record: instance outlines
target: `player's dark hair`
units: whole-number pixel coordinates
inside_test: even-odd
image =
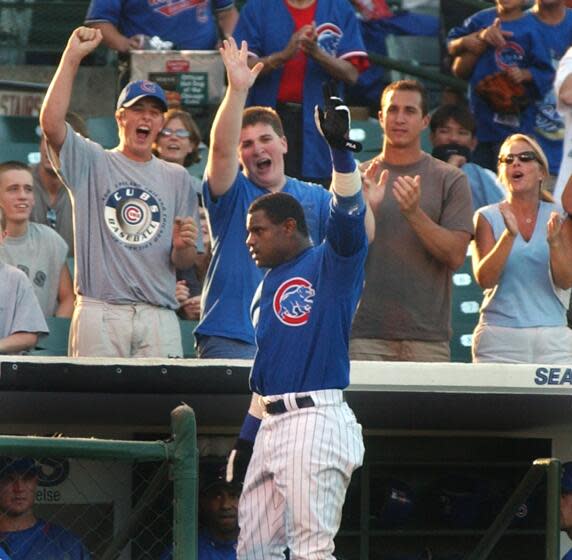
[[[387,85],[383,91],[381,98],[381,106],[382,110],[386,98],[389,94],[395,91],[408,91],[419,92],[421,99],[421,110],[423,116],[427,115],[429,109],[426,89],[422,83],[416,80],[398,80]]]
[[[281,119],[275,110],[271,107],[259,106],[255,106],[244,109],[241,129],[243,129],[249,126],[253,126],[259,123],[270,125],[279,137],[285,137],[285,135]]]
[[[447,121],[452,120],[454,121],[468,131],[474,136],[476,128],[476,122],[470,110],[466,106],[448,104],[439,106],[432,115],[429,126],[432,133],[435,133],[439,127],[446,125]]]
[[[288,219],[294,219],[297,225],[297,230],[305,237],[309,237],[308,229],[303,208],[299,202],[292,196],[286,193],[272,193],[264,195],[256,199],[249,207],[248,213],[251,214],[257,211],[264,211],[271,222],[276,225],[283,223]]]
[[[0,176],[6,172],[15,170],[20,171],[26,171],[31,173],[31,169],[30,166],[23,162],[14,160],[10,160],[2,163],[0,163]]]

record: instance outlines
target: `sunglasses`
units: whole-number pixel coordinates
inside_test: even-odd
[[[535,152],[531,151],[526,151],[516,154],[512,154],[512,153],[501,156],[498,159],[498,163],[510,165],[518,158],[519,161],[524,163],[534,161],[538,161],[538,158]]]
[[[184,129],[178,129],[174,130],[169,128],[165,128],[160,131],[160,135],[167,137],[174,135],[179,138],[189,138],[191,134],[188,130]]]

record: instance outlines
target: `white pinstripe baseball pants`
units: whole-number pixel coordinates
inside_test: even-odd
[[[238,560],[264,560],[283,559],[284,548],[289,547],[291,560],[327,560],[333,558],[334,538],[339,528],[345,495],[353,471],[362,464],[364,449],[361,428],[349,406],[344,402],[341,389],[275,396],[284,399],[289,411],[283,414],[264,416],[257,436],[239,504],[239,519],[240,531],[237,555]],[[317,406],[297,410],[293,397],[311,395]]]

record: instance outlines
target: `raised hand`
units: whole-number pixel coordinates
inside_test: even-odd
[[[517,236],[519,232],[518,222],[508,202],[504,201],[499,205],[499,209],[504,220],[505,226],[511,235]]]
[[[222,46],[219,50],[227,72],[228,81],[231,88],[237,91],[247,91],[254,83],[264,65],[259,62],[252,69],[248,65],[248,53],[246,41],[242,41],[240,49],[238,47],[234,38],[230,37],[224,40]]]
[[[374,214],[384,199],[388,174],[388,170],[384,170],[380,172],[382,166],[382,162],[376,158],[370,164],[362,176],[362,184],[364,197],[372,209]],[[378,178],[376,182],[376,177]]]
[[[361,151],[362,145],[358,142],[353,141],[349,139],[349,135],[351,119],[349,109],[340,98],[336,96],[334,86],[330,83],[323,84],[324,106],[323,110],[315,105],[314,116],[315,123],[318,130],[332,148],[341,149],[347,149],[356,152]]]
[[[509,31],[505,31],[501,29],[501,22],[499,18],[495,18],[493,24],[480,32],[479,37],[484,41],[493,47],[502,47],[506,44],[506,40],[511,37],[512,37],[513,33]]]
[[[418,210],[419,206],[421,190],[421,180],[419,174],[414,177],[408,176],[400,176],[393,182],[393,193],[402,214],[406,217],[413,214]]]
[[[562,228],[564,221],[557,212],[551,212],[550,217],[547,223],[546,229],[547,233],[547,241],[550,247],[555,246],[559,244],[561,239]]]
[[[75,54],[81,59],[83,59],[98,47],[102,39],[101,30],[82,26],[75,29],[68,40],[66,48],[66,52]]]

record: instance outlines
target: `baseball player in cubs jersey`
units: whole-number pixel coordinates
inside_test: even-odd
[[[251,204],[247,218],[248,237],[246,243],[257,266],[269,269],[255,294],[251,310],[258,348],[251,374],[252,401],[235,448],[228,457],[227,480],[239,480],[245,474],[244,485],[239,504],[239,540],[237,554],[238,559],[279,559],[287,546],[293,559],[331,559],[346,492],[352,473],[362,462],[364,450],[360,426],[343,398],[343,390],[349,383],[348,339],[351,322],[362,290],[367,244],[365,225],[365,204],[361,189],[361,179],[352,156],[341,146],[349,128],[349,112],[337,98],[330,98],[320,119],[322,132],[332,147],[334,174],[332,185],[333,196],[325,240],[318,246],[313,246],[309,237],[302,206],[286,192],[263,195]],[[383,197],[385,172],[376,188],[370,188],[369,201],[374,204]],[[379,167],[376,162],[366,174],[366,185]]]

